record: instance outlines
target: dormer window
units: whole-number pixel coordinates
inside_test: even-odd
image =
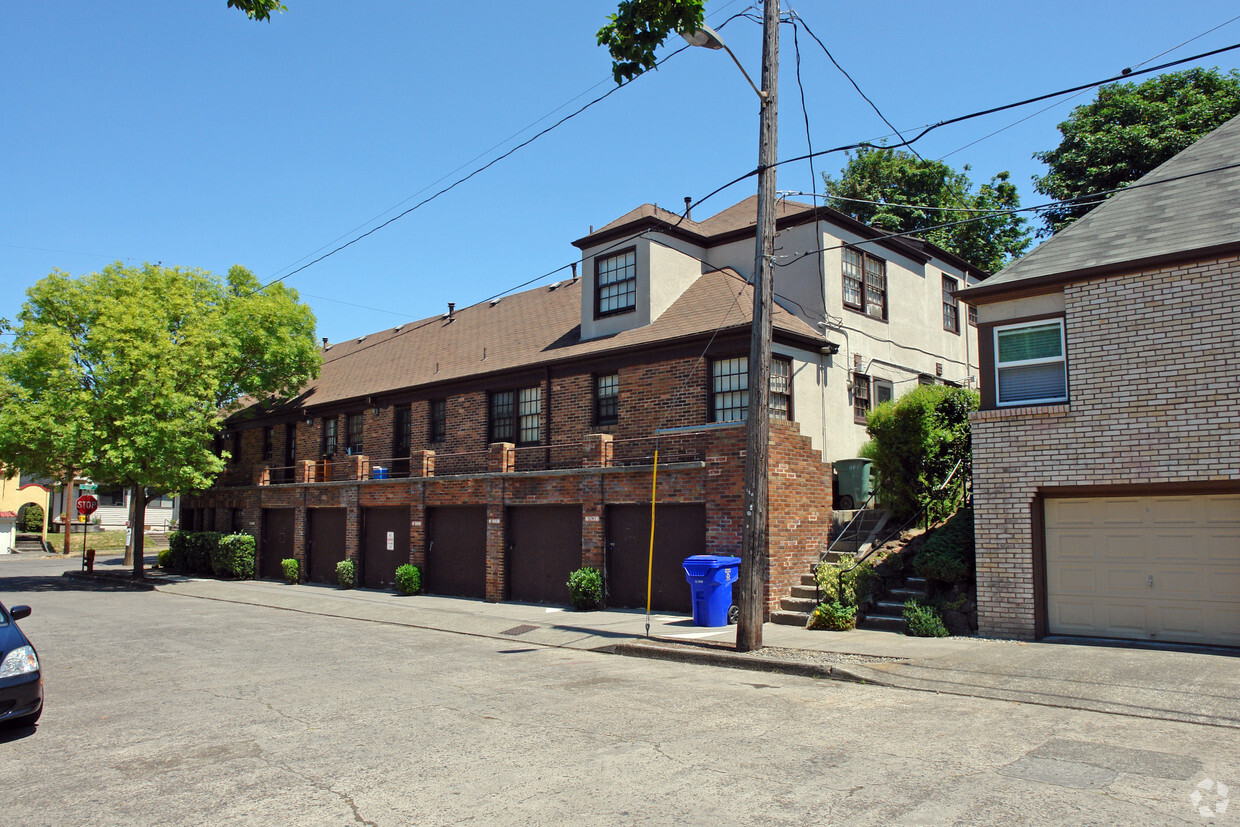
[[[595,258],[595,319],[610,315],[634,311],[636,307],[637,277],[635,248],[631,248],[609,256],[599,256]]]

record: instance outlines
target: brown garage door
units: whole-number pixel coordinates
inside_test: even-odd
[[[582,511],[580,506],[525,506],[508,508],[507,513],[508,545],[507,561],[509,598],[514,601],[541,602],[567,606],[570,602],[567,581],[570,573],[582,566]]]
[[[259,566],[259,578],[282,579],[281,560],[294,557],[293,539],[296,509],[264,509],[262,513],[263,527]]]
[[[336,564],[346,558],[346,533],[347,511],[341,508],[314,508],[307,511],[308,565],[307,579],[315,582],[337,584]]]
[[[683,559],[691,555],[705,553],[705,506],[700,504],[671,504],[657,506],[651,586],[651,610],[688,613],[692,611],[690,592],[682,566]],[[608,606],[645,609],[650,550],[650,505],[613,505],[607,507],[607,572]]]
[[[363,508],[362,575],[363,585],[368,588],[384,589],[393,588],[396,568],[409,562],[410,556],[410,510],[406,507]]]
[[[1046,500],[1045,511],[1048,629],[1049,633],[1240,646],[1240,495],[1164,496],[1155,495]]]
[[[483,507],[440,507],[427,510],[427,533],[428,541],[424,579],[424,589],[430,593],[484,599],[486,595],[486,566],[487,508]]]

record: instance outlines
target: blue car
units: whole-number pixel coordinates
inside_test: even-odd
[[[15,726],[30,726],[39,720],[43,705],[43,691],[41,674],[37,652],[14,622],[30,615],[32,610],[27,606],[15,606],[8,610],[0,603],[0,724]]]

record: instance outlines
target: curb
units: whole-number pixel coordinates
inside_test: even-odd
[[[643,640],[606,645],[593,650],[625,656],[646,658],[764,672],[861,683],[877,683],[840,666],[809,663],[737,652],[709,644],[676,642],[672,643],[656,639],[647,641]]]

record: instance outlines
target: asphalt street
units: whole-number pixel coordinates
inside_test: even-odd
[[[0,733],[0,810],[9,824],[609,824],[1064,824],[1238,824],[1240,785],[1240,751],[1233,728],[650,660],[209,600],[157,591],[132,591],[62,578],[65,561],[0,558],[0,601],[35,608],[22,626],[38,646],[45,677],[47,708],[38,727]]]

